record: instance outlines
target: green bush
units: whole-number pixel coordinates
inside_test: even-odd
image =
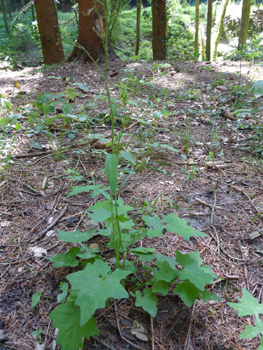
[[[16,51],[29,52],[32,48],[36,48],[36,41],[33,36],[32,29],[32,25],[30,28],[30,25],[26,23],[21,22],[23,23],[16,22],[12,28],[10,35],[10,43],[13,50]]]
[[[188,6],[184,13],[180,4],[176,3],[169,11],[168,16],[167,45],[167,58],[174,60],[186,60],[193,59],[194,51],[194,38],[193,34],[189,28],[194,12],[193,7]],[[111,36],[111,42],[116,49],[120,57],[124,59],[129,57],[135,52],[136,36],[136,9],[124,10],[118,17]],[[141,12],[141,40],[139,58],[147,60],[152,60],[152,16],[151,7],[143,8]],[[119,48],[123,50],[118,50]]]
[[[58,17],[63,45],[64,52],[66,57],[71,53],[74,47],[76,41],[78,37],[78,25],[77,25],[75,16],[73,12],[69,13],[62,12],[58,12]]]

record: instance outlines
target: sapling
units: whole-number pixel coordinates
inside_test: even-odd
[[[50,317],[53,321],[53,326],[59,328],[57,343],[61,345],[63,350],[72,350],[83,349],[82,337],[88,338],[99,333],[94,316],[97,309],[103,308],[110,303],[112,299],[120,300],[131,296],[135,298],[135,305],[144,309],[150,316],[155,317],[157,313],[158,294],[165,296],[171,289],[178,295],[189,308],[197,298],[205,301],[209,299],[220,300],[220,298],[206,289],[206,284],[213,284],[216,277],[213,273],[211,267],[203,265],[199,252],[192,252],[185,255],[176,250],[176,257],[169,257],[156,252],[154,248],[141,246],[137,244],[146,237],[150,239],[162,236],[164,232],[170,232],[181,235],[188,242],[192,236],[205,236],[207,235],[192,228],[174,213],[158,216],[151,211],[152,216],[148,216],[146,211],[139,219],[132,217],[133,207],[126,205],[119,195],[121,186],[119,179],[118,169],[119,157],[122,157],[134,167],[133,156],[115,149],[120,145],[114,134],[114,120],[118,106],[112,102],[107,81],[107,63],[108,17],[107,2],[103,2],[106,21],[105,36],[101,36],[105,50],[105,71],[104,78],[106,91],[110,108],[111,126],[111,145],[112,153],[107,155],[105,161],[105,169],[110,187],[105,187],[101,184],[76,187],[72,189],[68,196],[77,195],[82,192],[91,192],[92,197],[102,196],[103,198],[87,209],[87,214],[94,223],[103,223],[103,228],[98,229],[98,234],[108,238],[107,248],[113,248],[116,262],[113,268],[110,264],[96,248],[92,250],[85,244],[93,237],[93,228],[85,232],[77,230],[73,232],[58,231],[58,238],[65,242],[75,243],[67,253],[46,258],[56,267],[73,266],[82,268],[66,277],[72,289],[63,291],[59,306],[51,312]],[[125,287],[125,278],[131,274],[135,282],[137,280],[136,273],[138,269],[138,265],[142,265],[141,269],[144,274],[143,281],[138,281],[133,291],[128,293]],[[168,145],[156,143],[150,147],[159,147],[171,149]],[[178,270],[177,263],[183,268]]]

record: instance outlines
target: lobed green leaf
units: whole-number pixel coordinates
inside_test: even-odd
[[[87,264],[84,270],[68,275],[67,278],[71,284],[73,289],[77,289],[79,292],[75,304],[79,306],[81,310],[80,325],[83,326],[90,318],[94,313],[96,309],[105,307],[105,304],[108,298],[120,299],[129,297],[127,292],[120,283],[121,280],[131,273],[129,272],[117,269],[111,273],[111,268],[104,262],[97,259],[93,265]]]
[[[72,301],[68,301],[61,305],[50,313],[50,317],[53,321],[53,326],[59,328],[59,333],[56,342],[61,345],[63,350],[78,350],[79,348],[83,349],[82,337],[88,338],[94,335],[99,334],[99,330],[97,327],[95,320],[93,316],[90,317],[84,325],[80,326],[80,311],[78,307]]]
[[[140,306],[148,313],[153,317],[155,317],[157,313],[157,307],[158,299],[156,295],[149,289],[145,288],[143,292],[144,296],[140,291],[136,291],[136,299],[135,304],[136,306]]]

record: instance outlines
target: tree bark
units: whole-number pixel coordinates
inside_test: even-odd
[[[222,14],[220,20],[219,28],[217,37],[215,42],[215,46],[213,54],[213,60],[216,61],[217,55],[217,50],[220,38],[222,34],[223,30],[223,22],[225,17],[226,11],[229,1],[230,0],[225,0],[225,1]]]
[[[8,0],[5,1],[7,11],[9,15],[10,20],[12,20],[12,16],[10,6],[10,4]]]
[[[105,59],[105,49],[104,51],[105,35],[106,25],[105,20],[104,9],[103,5],[101,1],[85,0],[79,0],[79,33],[77,41],[72,53],[70,54],[69,59],[70,61],[76,59],[80,60],[84,63],[98,60],[103,62]],[[108,59],[113,59],[117,57],[112,47],[108,37],[108,47],[107,49]]]
[[[195,54],[196,58],[198,56],[199,48],[199,8],[200,0],[196,0],[195,11]]]
[[[243,0],[242,7],[242,13],[240,27],[239,37],[238,50],[243,51],[244,48],[246,44],[247,39],[247,35],[249,19],[250,12],[251,6],[251,0]]]
[[[209,62],[211,59],[211,40],[212,22],[212,4],[213,0],[208,0],[207,7],[207,19],[206,36],[206,58]]]
[[[165,60],[166,58],[166,27],[167,23],[166,12],[166,0],[152,0],[152,12],[153,40],[152,44],[153,50],[153,60]]]
[[[140,40],[140,26],[141,12],[141,8],[142,0],[137,0],[137,15],[136,32],[136,46],[135,55],[137,56],[139,54]]]
[[[9,29],[6,13],[6,9],[4,0],[1,0],[2,8],[4,19],[5,26],[6,32],[7,33],[9,33]]]
[[[42,48],[44,63],[48,65],[60,62],[64,60],[64,55],[58,21],[56,5],[54,0],[34,0],[37,18],[38,25]]]

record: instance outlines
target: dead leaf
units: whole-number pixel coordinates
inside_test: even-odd
[[[45,343],[41,344],[37,342],[35,343],[36,345],[35,350],[45,350]]]
[[[231,120],[236,120],[236,116],[234,115],[230,115],[229,111],[222,109],[221,108],[221,112],[220,114],[223,118]]]
[[[140,324],[136,319],[133,324],[133,326],[131,330],[131,334],[135,336],[139,339],[143,341],[148,341],[147,331],[146,330],[142,324]]]
[[[90,245],[89,248],[90,249],[92,250],[96,248],[99,249],[99,245],[96,243],[94,243]]]
[[[223,86],[217,86],[216,89],[223,92],[226,91],[228,91],[227,87]]]
[[[110,78],[111,77],[114,77],[118,75],[120,73],[117,71],[113,71],[109,73]]]
[[[11,222],[5,220],[5,222],[4,220],[1,224],[1,227],[6,227],[10,226]]]
[[[29,246],[28,251],[33,253],[34,257],[43,257],[47,255],[47,250],[43,248],[39,247],[30,247]]]

